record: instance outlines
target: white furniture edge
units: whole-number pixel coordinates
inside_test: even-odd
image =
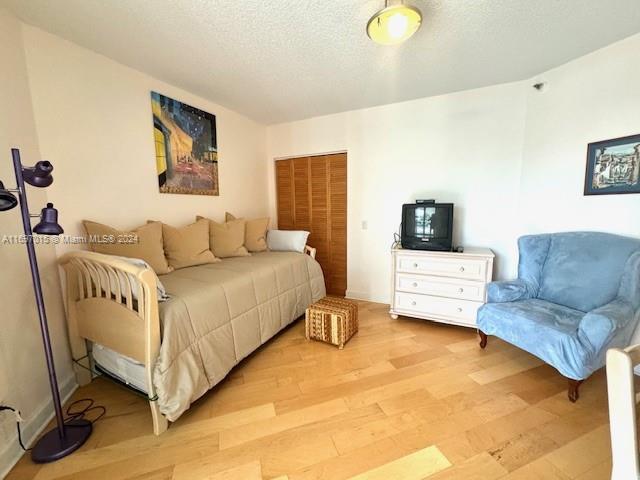
[[[492,279],[493,265],[495,254],[489,248],[470,248],[466,251],[461,253],[455,252],[446,252],[426,250],[417,250],[398,248],[392,248],[391,291],[390,315],[393,320],[397,319],[400,315],[409,317],[429,320],[437,322],[472,328],[469,324],[433,314],[426,315],[422,315],[416,312],[394,308],[395,304],[396,288],[396,253],[420,256],[424,251],[434,256],[441,256],[450,258],[452,254],[464,259],[487,259],[487,268],[485,274],[485,283],[489,283]]]
[[[639,460],[636,418],[636,397],[634,385],[634,366],[640,364],[640,344],[623,349],[611,349],[607,351],[606,365],[612,456],[612,480],[635,480],[640,479],[640,464]]]
[[[65,271],[65,302],[68,334],[77,382],[82,386],[92,382],[93,361],[87,349],[87,340],[100,344],[143,364],[145,368],[147,389],[152,417],[154,434],[159,435],[168,429],[168,421],[160,411],[153,379],[153,372],[160,349],[161,342],[156,281],[156,276],[150,268],[133,265],[117,257],[88,251],[75,251],[65,255],[58,261]],[[316,249],[305,245],[305,253],[315,259]]]

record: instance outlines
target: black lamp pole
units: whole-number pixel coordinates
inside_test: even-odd
[[[80,447],[90,435],[92,430],[92,422],[82,419],[72,419],[65,422],[58,386],[50,337],[37,260],[33,240],[33,232],[45,235],[58,235],[64,232],[57,222],[57,210],[50,204],[42,211],[40,223],[32,230],[25,185],[25,181],[35,187],[48,187],[53,181],[51,174],[53,167],[49,162],[38,162],[35,167],[22,167],[19,149],[12,149],[13,163],[17,185],[18,202],[20,206],[32,278],[51,390],[55,412],[57,426],[42,436],[32,449],[32,461],[39,463],[55,461],[68,455]],[[4,189],[0,181],[0,210],[9,210],[17,205],[11,199],[12,191]]]

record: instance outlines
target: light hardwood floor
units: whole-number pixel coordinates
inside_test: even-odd
[[[149,410],[145,400],[106,380],[99,379],[75,393],[75,398],[90,396],[108,409],[107,415],[95,425],[95,433],[80,451],[54,464],[36,466],[24,457],[7,478],[12,479],[138,479],[142,480],[223,479],[333,480],[348,479],[420,480],[467,479],[568,479],[591,480],[609,478],[610,457],[605,374],[601,370],[582,386],[580,400],[574,405],[567,400],[565,379],[537,359],[491,336],[486,350],[479,349],[476,331],[405,318],[390,320],[387,305],[360,302],[361,330],[341,351],[329,345],[305,340],[303,320],[286,330],[235,369],[225,381],[203,397],[159,438],[153,435]]]

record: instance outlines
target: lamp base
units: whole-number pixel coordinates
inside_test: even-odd
[[[34,446],[31,453],[32,460],[36,463],[46,463],[58,460],[70,454],[82,446],[92,433],[92,423],[84,419],[76,419],[65,423],[65,438],[61,438],[57,427],[43,435]]]

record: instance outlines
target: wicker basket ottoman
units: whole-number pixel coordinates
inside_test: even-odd
[[[305,328],[306,338],[321,341],[335,345],[342,349],[344,345],[358,330],[358,307],[356,303],[346,299],[337,297],[326,297],[307,307],[305,319]]]

